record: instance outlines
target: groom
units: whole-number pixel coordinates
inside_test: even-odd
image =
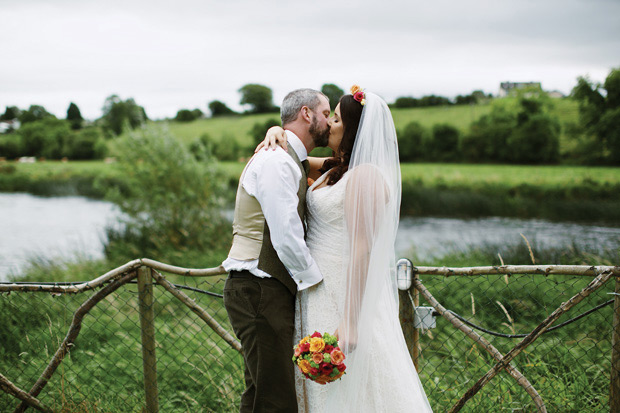
[[[317,146],[326,146],[328,142],[330,106],[326,95],[311,89],[299,89],[288,94],[281,105],[281,117],[288,141],[288,153],[279,147],[275,150],[261,150],[250,159],[241,176],[237,192],[233,225],[233,243],[227,259],[221,264],[230,273],[224,288],[224,302],[233,330],[241,342],[244,356],[246,389],[241,398],[240,412],[298,412],[292,359],[296,292],[316,284],[322,280],[322,276],[304,241],[305,196],[307,189],[308,153]]]

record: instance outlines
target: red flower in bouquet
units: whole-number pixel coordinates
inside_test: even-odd
[[[334,368],[332,364],[330,363],[322,363],[319,368],[322,375],[330,375],[332,372]]]

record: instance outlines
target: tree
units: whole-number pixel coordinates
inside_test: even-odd
[[[230,115],[236,114],[233,110],[229,108],[226,104],[218,100],[214,100],[214,101],[209,102],[208,107],[211,113],[211,117]]]
[[[413,97],[401,97],[397,98],[394,104],[395,109],[396,108],[410,108],[419,106],[419,100]]]
[[[0,115],[0,121],[8,121],[16,119],[20,116],[21,112],[19,108],[15,106],[6,106],[6,109],[4,114]]]
[[[182,122],[190,122],[195,120],[196,119],[195,115],[192,110],[186,109],[182,109],[177,112],[177,113],[175,117],[175,121]]]
[[[102,120],[105,128],[116,135],[120,135],[125,127],[134,129],[144,124],[147,118],[144,108],[136,104],[132,97],[124,101],[117,95],[111,95],[106,100],[104,104]]]
[[[509,156],[507,144],[508,139],[516,125],[516,116],[512,113],[501,107],[493,107],[490,113],[481,117],[470,125],[469,133],[463,138],[462,149],[465,159],[474,162],[481,161],[500,162],[504,162],[508,161]]]
[[[71,102],[67,110],[67,115],[66,119],[70,122],[73,130],[78,130],[82,128],[83,118],[80,111],[78,107],[75,103]]]
[[[433,160],[444,161],[454,161],[458,159],[459,155],[459,143],[460,133],[458,129],[451,125],[447,124],[437,124],[433,126],[432,137],[428,145],[428,150],[429,154]]]
[[[199,109],[197,108],[193,110],[192,109],[192,113],[195,119],[199,119],[204,117],[204,113]]]
[[[240,102],[241,105],[250,105],[252,113],[266,113],[273,112],[274,110],[272,90],[265,86],[258,84],[247,84],[242,87],[239,90],[242,96]]]
[[[425,147],[428,140],[428,132],[419,122],[411,122],[405,126],[404,130],[399,132],[398,135],[399,157],[401,162],[412,162],[424,158],[426,154],[425,151]]]
[[[475,104],[476,102],[476,98],[472,95],[457,95],[455,99],[455,104],[458,105],[471,104]]]
[[[547,114],[537,111],[524,116],[522,111],[518,115],[517,126],[510,135],[507,141],[510,157],[510,161],[517,163],[537,164],[555,162],[559,156],[559,144],[560,126],[558,121]]]
[[[27,123],[45,119],[48,118],[55,118],[55,116],[47,111],[43,106],[39,105],[31,105],[28,110],[23,111],[19,116],[19,120],[22,125]]]
[[[334,84],[324,84],[321,88],[321,92],[327,96],[329,100],[331,110],[334,110],[338,103],[341,97],[345,94],[343,90]]]
[[[609,162],[620,166],[620,68],[614,68],[609,73],[603,85],[599,84],[593,84],[588,78],[579,77],[576,85],[572,92],[572,96],[579,101],[579,119],[580,127],[584,134],[594,137],[600,151]],[[601,94],[601,88],[606,92]]]
[[[442,96],[432,95],[426,95],[428,96],[423,96],[420,100],[420,106],[424,107],[429,106],[437,106],[448,105],[452,104],[449,99]]]

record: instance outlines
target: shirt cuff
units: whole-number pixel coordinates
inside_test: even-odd
[[[319,283],[323,278],[318,266],[314,261],[309,268],[304,271],[292,275],[293,279],[297,285],[298,291],[301,291]]]

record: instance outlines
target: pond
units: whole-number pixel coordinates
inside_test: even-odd
[[[45,261],[58,259],[69,260],[79,257],[95,259],[102,258],[105,241],[105,226],[117,224],[121,214],[116,206],[108,202],[92,200],[84,197],[39,197],[27,194],[0,193],[0,281],[5,281],[10,274],[17,275],[33,260]],[[439,218],[418,218],[406,217],[401,220],[397,241],[397,254],[404,257],[414,252],[420,259],[440,256],[454,249],[463,250],[488,244],[512,244],[524,242],[520,234],[524,234],[530,242],[539,247],[569,247],[573,244],[589,247],[597,246],[600,250],[620,248],[620,228],[615,228],[543,221],[503,218],[465,219]]]

